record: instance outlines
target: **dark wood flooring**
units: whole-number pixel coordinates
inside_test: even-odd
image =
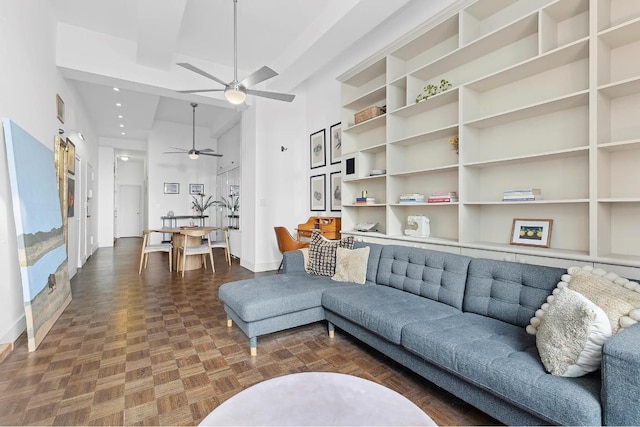
[[[249,355],[248,340],[237,327],[227,328],[224,311],[218,299],[218,287],[225,282],[257,276],[234,261],[230,268],[224,261],[221,250],[216,253],[216,274],[202,270],[187,272],[184,277],[167,271],[165,254],[151,254],[148,269],[138,276],[138,261],[141,239],[117,239],[115,248],[100,248],[72,280],[73,300],[38,349],[29,354],[24,333],[17,341],[15,349],[0,366],[0,425],[196,425],[215,407],[243,389],[269,378],[304,371],[329,371],[354,375],[377,382],[404,395],[420,407],[440,425],[488,425],[497,421],[393,362],[379,353],[338,330],[334,339],[329,339],[323,322],[273,334],[259,338],[257,358]]]

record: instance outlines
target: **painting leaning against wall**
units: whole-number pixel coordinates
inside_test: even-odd
[[[27,326],[28,347],[29,351],[35,351],[38,346],[72,299],[62,218],[56,180],[53,151],[41,143],[9,119],[2,119],[15,222],[19,261]]]

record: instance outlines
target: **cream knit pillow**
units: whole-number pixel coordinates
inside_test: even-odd
[[[332,280],[343,282],[353,282],[359,284],[364,284],[366,280],[366,274],[370,249],[367,245],[366,247],[351,250],[340,247],[337,248],[336,255],[336,263],[335,274],[332,278]]]

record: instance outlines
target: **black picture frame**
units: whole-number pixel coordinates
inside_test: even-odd
[[[178,183],[164,183],[164,194],[179,194],[180,192],[180,184]]]
[[[335,212],[340,211],[342,206],[341,202],[342,198],[342,173],[339,171],[330,173],[329,187],[330,205],[330,210]]]
[[[342,152],[341,148],[342,144],[341,139],[342,139],[341,130],[341,122],[338,122],[330,127],[330,164],[337,164],[341,162]]]
[[[190,195],[197,195],[204,194],[204,184],[189,184],[189,191]]]
[[[313,169],[321,167],[326,166],[326,146],[325,129],[323,129],[310,134],[310,168]]]
[[[318,174],[310,177],[310,210],[317,212],[326,210],[326,174]]]

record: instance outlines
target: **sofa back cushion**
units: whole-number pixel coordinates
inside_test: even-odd
[[[376,284],[392,287],[450,305],[458,309],[462,309],[463,300],[468,267],[471,260],[470,257],[425,249],[394,245],[385,245],[381,253]]]
[[[374,284],[376,280],[380,257],[383,245],[373,243],[357,241],[354,244],[353,248],[356,249],[365,247],[369,247],[370,249],[366,273],[366,284]]]
[[[517,326],[526,327],[536,311],[546,300],[566,272],[566,269],[504,261],[500,261],[478,258],[473,258],[470,263],[464,299],[463,311],[475,313],[501,320]]]

